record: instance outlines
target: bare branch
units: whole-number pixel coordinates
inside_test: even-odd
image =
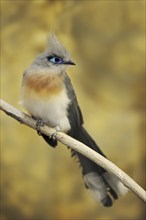
[[[45,125],[41,127],[40,126],[40,131],[44,134],[48,136],[50,136],[53,134],[55,134],[58,141],[78,152],[82,154],[99,165],[106,170],[111,173],[115,176],[128,188],[135,194],[144,201],[146,202],[146,193],[143,188],[142,188],[131,178],[124,172],[114,164],[110,161],[91,149],[82,143],[61,132],[56,131],[56,130]],[[34,129],[36,129],[36,120],[35,120],[28,115],[20,111],[2,100],[0,100],[0,109],[6,113],[8,115],[20,122]]]

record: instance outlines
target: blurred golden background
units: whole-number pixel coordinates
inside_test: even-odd
[[[144,98],[145,78],[144,74],[145,66],[144,46],[145,42],[145,1],[123,1],[114,1],[110,0],[100,1],[77,1],[37,0],[31,1],[1,0],[1,97],[6,101],[22,110],[19,104],[19,91],[22,73],[33,60],[35,56],[46,49],[48,32],[54,31],[69,51],[77,66],[69,69],[68,72],[72,80],[84,116],[85,126],[108,157],[142,186],[145,187],[145,171],[144,128],[145,124],[144,119],[145,111]],[[131,192],[117,201],[112,208],[105,208],[96,203],[85,188],[79,167],[70,156],[69,150],[61,144],[55,149],[49,147],[35,131],[19,123],[2,113],[1,118],[2,129],[1,134],[1,219],[5,220],[66,219],[125,219],[140,220],[144,219],[145,208],[144,203]]]

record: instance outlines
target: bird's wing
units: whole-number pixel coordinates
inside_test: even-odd
[[[71,83],[71,81],[67,74],[65,74],[65,79],[64,77],[66,89],[67,90],[67,94],[70,100],[70,104],[68,108],[68,116],[71,127],[71,128],[70,132],[69,132],[71,136],[74,136],[75,132],[77,132],[78,129],[82,126],[83,122],[83,117],[79,106],[78,103],[73,87]]]

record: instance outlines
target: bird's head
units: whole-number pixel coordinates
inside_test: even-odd
[[[57,38],[54,34],[50,34],[48,40],[48,50],[42,54],[37,57],[32,65],[34,65],[42,69],[44,69],[48,71],[48,72],[51,71],[58,73],[60,73],[64,71],[69,65],[75,65],[75,64],[70,58],[70,56],[68,52],[64,46],[62,44]]]

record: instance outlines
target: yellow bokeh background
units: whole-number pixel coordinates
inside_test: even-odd
[[[50,31],[54,31],[69,51],[73,60],[77,65],[69,69],[68,73],[72,80],[84,117],[85,127],[100,146],[109,159],[121,168],[143,187],[145,187],[145,151],[144,147],[145,107],[145,51],[144,47],[145,43],[145,1],[141,0],[114,1],[110,0],[101,1],[49,0],[1,0],[1,98],[18,108],[24,110],[19,104],[19,93],[22,73],[32,62],[35,56],[44,51],[47,45],[47,36]],[[55,149],[49,147],[35,131],[19,123],[2,113],[1,118],[1,220],[15,220],[84,219],[123,219],[142,220],[145,216],[145,207],[143,202],[131,192],[121,198],[110,208],[104,208],[94,201],[84,186],[79,166],[70,156],[69,150],[61,144]]]

